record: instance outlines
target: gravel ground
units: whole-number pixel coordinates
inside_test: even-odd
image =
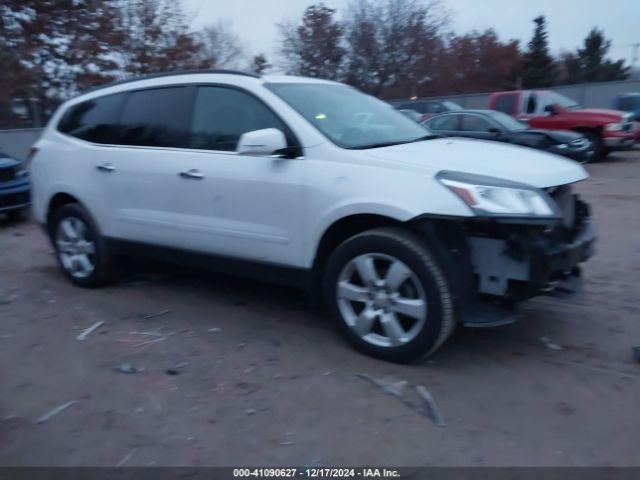
[[[346,346],[324,318],[308,309],[305,296],[295,290],[219,275],[152,265],[133,265],[129,276],[113,286],[97,290],[76,289],[60,275],[49,246],[36,223],[0,223],[0,465],[138,465],[383,465],[640,466],[640,364],[633,360],[631,348],[640,344],[640,151],[613,155],[605,162],[587,166],[592,177],[577,188],[592,205],[600,237],[597,255],[585,266],[586,290],[583,296],[562,300],[544,297],[522,305],[523,320],[516,324],[488,330],[460,329],[436,355],[423,363],[403,367],[364,357]],[[422,384],[431,391],[446,425],[435,426],[414,388]],[[364,374],[403,394],[399,399],[357,374]],[[113,367],[127,363],[144,370],[134,374],[117,373]],[[66,409],[38,424],[48,411],[73,400]],[[83,340],[75,339],[83,330],[100,321],[104,323]]]

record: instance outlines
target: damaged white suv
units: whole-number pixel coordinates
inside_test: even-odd
[[[587,205],[572,192],[571,184],[588,176],[576,162],[531,149],[469,139],[439,139],[385,103],[340,83],[299,77],[257,76],[225,71],[163,75],[113,84],[74,98],[60,107],[35,146],[31,167],[35,214],[54,244],[61,267],[72,282],[85,288],[100,285],[110,278],[115,258],[131,254],[153,255],[166,260],[221,269],[306,287],[331,310],[343,335],[361,352],[392,361],[411,361],[435,351],[458,325],[493,326],[512,321],[514,303],[553,290],[575,291],[579,285],[579,264],[591,255],[595,238]]]

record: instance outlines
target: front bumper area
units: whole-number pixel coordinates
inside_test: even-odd
[[[479,294],[499,297],[512,301],[520,301],[538,295],[547,294],[559,289],[569,293],[578,293],[581,282],[579,265],[593,255],[595,250],[596,233],[591,221],[586,218],[570,240],[562,240],[561,227],[538,229],[524,229],[505,238],[493,238],[474,236],[468,238],[473,268],[477,279],[477,290]]]
[[[24,209],[29,207],[31,202],[30,183],[28,182],[14,182],[0,183],[0,213],[4,213]]]
[[[603,138],[604,143],[607,149],[612,150],[622,150],[629,149],[633,147],[635,143],[635,133],[628,133],[623,136],[612,136]]]
[[[566,221],[555,225],[478,225],[472,228],[473,235],[466,237],[474,279],[472,283],[474,293],[468,297],[461,310],[461,323],[468,327],[493,327],[516,322],[519,318],[515,307],[517,303],[536,296],[545,295],[564,297],[582,292],[582,281],[580,264],[595,254],[596,231],[590,219],[588,206],[571,195],[575,203],[571,224]]]

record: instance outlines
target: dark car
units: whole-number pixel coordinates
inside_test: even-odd
[[[454,102],[446,100],[413,100],[398,104],[394,107],[399,110],[412,110],[419,113],[421,116],[421,120],[425,120],[430,117],[437,114],[457,110],[462,110],[461,106]]]
[[[532,129],[525,123],[521,122],[502,112],[491,110],[461,110],[445,113],[434,116],[421,123],[436,134],[447,136],[469,137],[473,138],[505,142],[543,150],[574,159],[582,163],[588,162],[593,158],[594,148],[592,144],[586,137],[579,133],[571,131]]]
[[[0,214],[7,214],[11,220],[18,220],[26,217],[30,207],[30,183],[28,174],[22,163],[1,152],[0,153]]]

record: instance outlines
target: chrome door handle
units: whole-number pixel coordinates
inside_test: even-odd
[[[103,163],[105,164],[97,165],[96,168],[97,170],[105,172],[111,172],[115,171],[115,167],[110,163]]]
[[[204,175],[198,170],[196,169],[192,169],[185,172],[180,172],[179,175],[180,177],[188,179],[204,179]]]

